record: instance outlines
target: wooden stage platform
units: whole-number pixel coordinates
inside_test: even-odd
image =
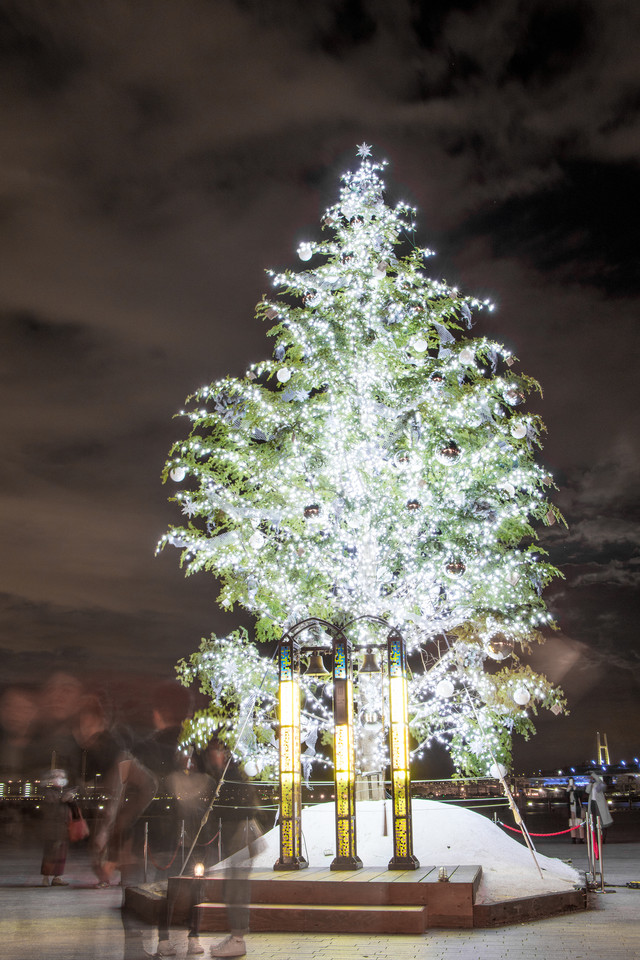
[[[438,880],[443,865],[431,865],[408,871],[391,871],[381,868],[365,868],[355,871],[332,871],[326,868],[310,868],[298,871],[252,871],[250,882],[250,929],[255,932],[266,932],[423,933],[428,927],[471,928],[474,924],[474,901],[482,873],[480,865],[444,865],[449,880]],[[226,923],[222,876],[214,873],[200,882],[201,899],[197,906],[203,931],[225,931]],[[188,877],[169,879],[168,897],[173,906],[173,922],[186,923],[198,881]]]
[[[250,929],[254,932],[281,932],[419,934],[430,928],[483,928],[532,921],[563,913],[584,910],[587,906],[586,890],[579,889],[507,900],[494,903],[475,903],[482,867],[471,865],[444,865],[450,879],[445,882],[438,880],[440,865],[422,867],[414,871],[389,871],[380,867],[344,872],[312,867],[301,871],[277,872],[269,870],[251,871]],[[215,932],[228,930],[223,894],[223,876],[215,873],[199,881],[191,877],[173,877],[164,885],[151,884],[125,888],[125,909],[150,923],[157,923],[168,899],[171,905],[173,925],[188,927],[192,906],[200,911],[201,930]]]

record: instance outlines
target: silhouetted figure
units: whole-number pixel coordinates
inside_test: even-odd
[[[214,814],[221,820],[223,858],[225,862],[224,892],[230,936],[211,947],[211,957],[238,957],[246,954],[245,934],[249,928],[250,878],[251,864],[260,842],[260,832],[254,819],[257,803],[255,788],[246,778],[226,747],[218,738],[214,738],[209,745],[205,754],[205,768],[212,778],[217,795],[213,809]]]
[[[81,768],[81,751],[73,735],[73,728],[84,694],[83,684],[76,676],[59,670],[51,675],[41,691],[39,706],[40,712],[36,737],[36,744],[39,769],[65,769],[69,783],[77,783],[80,778]]]
[[[134,849],[133,836],[134,825],[153,798],[157,783],[155,778],[125,747],[118,737],[113,734],[103,705],[97,697],[86,697],[76,717],[75,735],[86,756],[86,772],[89,779],[100,777],[101,788],[107,799],[96,823],[91,837],[92,865],[100,886],[108,886],[116,870],[120,871],[122,887],[140,880],[140,857]]]
[[[584,842],[584,826],[577,827],[583,820],[582,790],[576,785],[573,777],[569,778],[566,790],[569,819],[569,826],[578,828],[573,830],[571,835],[572,843]]]
[[[602,841],[605,842],[606,830],[613,822],[606,798],[606,786],[602,777],[594,771],[590,771],[590,780],[586,788],[586,792],[588,797],[587,808],[593,819],[594,827],[597,826],[597,821],[600,821]]]
[[[43,789],[43,853],[41,866],[42,882],[43,886],[68,886],[68,882],[63,878],[68,850],[68,823],[71,816],[70,804],[74,797],[74,793],[68,789],[68,783],[65,771],[61,769],[53,769],[44,777],[41,785]]]
[[[37,765],[37,756],[34,745],[33,736],[38,714],[36,691],[25,685],[12,685],[0,693],[0,781],[29,781],[40,775],[41,771]],[[24,825],[25,805],[18,799],[13,800],[6,796],[0,808],[3,826],[8,837],[13,840],[21,840]]]
[[[176,862],[182,827],[190,826],[193,811],[201,808],[201,784],[189,774],[188,755],[181,749],[180,736],[183,721],[190,715],[191,697],[186,688],[175,684],[164,684],[156,690],[152,710],[154,732],[137,746],[137,756],[158,778],[158,795],[170,801],[170,809],[149,828],[149,845],[161,876],[174,862],[173,875],[177,874],[183,864]],[[158,921],[158,947],[156,957],[171,957],[177,954],[170,937],[172,906],[167,896]],[[196,913],[192,910],[192,922],[188,934],[188,955],[196,955],[205,952],[200,944]]]

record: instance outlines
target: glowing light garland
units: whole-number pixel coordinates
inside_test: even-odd
[[[516,361],[504,347],[485,337],[470,337],[473,315],[492,306],[426,275],[424,266],[432,252],[413,244],[415,210],[402,202],[391,208],[384,201],[381,169],[362,144],[360,167],[344,176],[339,201],[323,215],[327,240],[302,242],[298,251],[306,269],[270,274],[278,294],[259,303],[257,316],[272,322],[273,358],[253,364],[243,378],[226,377],[194,393],[183,413],[191,425],[190,435],[174,445],[164,472],[184,517],[160,542],[179,547],[187,574],[207,569],[221,582],[219,605],[230,610],[237,602],[257,618],[255,645],[242,630],[226,638],[211,638],[178,670],[186,683],[198,678],[212,697],[211,708],[196,717],[184,736],[204,743],[221,726],[232,748],[266,776],[277,766],[277,670],[257,644],[278,639],[287,627],[309,616],[342,625],[364,614],[388,622],[406,641],[410,674],[407,687],[410,729],[420,754],[435,741],[446,743],[459,770],[485,774],[496,761],[509,764],[511,733],[530,734],[537,704],[557,711],[564,706],[560,691],[518,661],[517,651],[541,639],[538,629],[551,623],[541,593],[558,571],[543,559],[533,525],[563,519],[545,495],[552,479],[533,457],[544,424],[521,406],[537,382],[513,369]],[[302,677],[301,733],[305,768],[330,761],[315,745],[319,732],[332,737],[331,684]],[[253,706],[253,736],[236,744],[233,722],[261,683],[261,693]],[[350,637],[355,652],[385,643],[386,634],[370,624]],[[491,643],[498,636],[513,649],[496,673]],[[380,703],[389,703],[389,679],[382,674],[372,682]],[[365,724],[364,695],[355,684],[355,723]],[[326,636],[300,638],[306,648],[326,644]],[[377,761],[383,770],[389,759],[382,735]]]

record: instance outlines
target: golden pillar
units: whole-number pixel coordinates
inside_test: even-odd
[[[387,639],[389,691],[391,777],[393,809],[393,856],[388,865],[388,869],[417,869],[420,863],[413,854],[413,846],[409,759],[408,699],[406,652],[404,640],[398,632],[391,632]]]
[[[299,645],[293,636],[287,636],[280,642],[279,655],[279,713],[280,735],[279,745],[280,777],[280,856],[274,865],[274,870],[297,870],[308,866],[306,859],[302,856],[301,843],[302,835],[301,824],[300,695],[299,677],[300,667]]]
[[[334,761],[336,816],[336,855],[330,865],[330,870],[354,870],[362,867],[362,862],[357,855],[356,845],[355,790],[355,740],[353,720],[353,689],[351,644],[340,631],[334,634],[333,643]]]

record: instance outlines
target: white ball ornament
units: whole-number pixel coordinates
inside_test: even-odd
[[[489,769],[489,776],[494,778],[499,779],[505,776],[507,772],[507,769],[505,765],[500,763],[493,763]]]
[[[521,422],[517,423],[513,423],[510,428],[511,435],[517,439],[523,439],[527,434],[527,428],[525,424]]]
[[[257,776],[258,772],[258,767],[256,763],[252,760],[248,760],[244,765],[244,770],[247,776],[250,778]]]
[[[185,468],[181,466],[179,466],[172,469],[169,474],[171,479],[176,482],[182,482],[186,476],[187,472]]]
[[[254,549],[258,550],[263,546],[264,542],[264,537],[259,531],[255,531],[249,539],[249,545]]]
[[[508,482],[504,482],[500,484],[499,483],[498,488],[502,493],[509,498],[513,498],[515,494],[515,489],[514,485]]]
[[[530,694],[528,690],[525,686],[520,686],[515,689],[513,694],[513,698],[516,704],[520,706],[525,706],[530,700]]]
[[[436,695],[437,696],[443,699],[448,699],[453,696],[455,688],[451,680],[444,678],[437,683],[435,691]]]
[[[469,365],[473,364],[475,361],[475,354],[472,348],[466,347],[461,350],[459,357],[460,361],[464,364]]]
[[[308,261],[312,258],[313,252],[310,243],[303,243],[298,247],[298,252],[299,258],[303,261]]]
[[[292,375],[291,371],[287,367],[283,367],[277,371],[276,377],[279,382],[284,383],[288,382]]]
[[[424,338],[420,337],[413,342],[413,351],[416,353],[424,353],[428,348],[428,343]]]

